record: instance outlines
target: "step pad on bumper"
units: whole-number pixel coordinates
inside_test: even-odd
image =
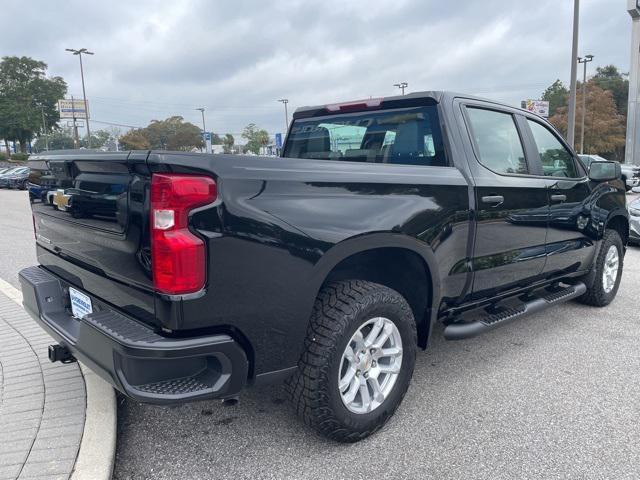
[[[234,397],[247,382],[248,372],[248,363],[245,351],[230,335],[221,333],[179,338],[162,336],[150,327],[125,315],[83,289],[83,285],[70,285],[52,273],[40,267],[28,267],[19,273],[25,308],[42,327],[76,358],[88,366],[120,391],[138,401],[162,404],[204,399]],[[95,311],[81,319],[75,318],[68,309],[70,286],[82,290],[90,297]]]
[[[469,321],[455,320],[445,327],[444,335],[447,340],[459,340],[473,337],[508,323],[516,319],[545,309],[552,305],[565,302],[583,295],[586,291],[586,286],[580,282],[573,285],[560,287],[556,290],[543,290],[525,300],[520,300],[520,304],[503,309],[497,312],[483,313],[477,315]]]
[[[196,377],[186,377],[184,378],[169,380],[141,385],[136,386],[137,389],[146,392],[159,395],[166,395],[187,394],[208,389],[211,387],[199,381]]]

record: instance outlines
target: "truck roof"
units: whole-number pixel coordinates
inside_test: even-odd
[[[292,117],[295,119],[348,111],[365,110],[368,108],[375,108],[383,104],[388,108],[407,106],[407,104],[416,105],[428,105],[442,102],[446,98],[452,99],[458,97],[486,102],[510,107],[519,109],[519,107],[489,99],[467,94],[450,91],[438,90],[433,91],[426,91],[414,92],[403,95],[399,95],[356,100],[322,105],[298,107],[295,111]]]

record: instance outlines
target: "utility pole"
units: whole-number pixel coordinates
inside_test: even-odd
[[[574,0],[573,36],[571,59],[571,69],[570,92],[568,110],[568,118],[567,141],[572,148],[575,146],[575,128],[576,106],[577,72],[578,45],[579,33],[579,0]]]
[[[77,149],[79,148],[79,139],[78,130],[76,122],[76,118],[74,105],[74,99],[73,95],[71,96],[72,112],[73,125],[74,141],[74,148]]]
[[[82,55],[94,55],[94,53],[89,51],[85,48],[77,49],[79,50],[66,48],[66,50],[79,57],[81,76],[82,87],[84,103],[85,111],[85,116],[87,132],[88,144],[88,148],[91,148],[91,136],[89,122],[89,114],[86,95],[84,77],[83,70]],[[75,124],[75,113],[74,115],[74,126]]]
[[[45,148],[47,152],[49,149],[48,138],[46,120],[44,110],[44,106],[40,106],[41,109],[43,126],[43,132],[45,140]]]
[[[289,127],[288,113],[288,109],[287,105],[289,101],[288,99],[284,98],[285,99],[280,99],[277,101],[283,103],[284,107],[285,115],[285,132],[287,132]]]
[[[409,87],[407,82],[401,82],[393,85],[401,90],[403,96],[405,93],[405,88]]]
[[[627,123],[625,157],[625,163],[630,164],[640,165],[640,0],[628,0],[627,10],[632,18],[631,62],[630,60],[629,89]]]
[[[583,58],[578,56],[578,63],[583,64],[584,68],[582,88],[582,104],[581,127],[581,134],[580,153],[584,155],[584,141],[585,127],[586,105],[586,88],[587,68],[587,64],[593,60],[594,56],[592,55],[587,55]]]

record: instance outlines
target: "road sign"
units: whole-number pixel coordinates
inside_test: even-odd
[[[205,150],[208,154],[212,152],[212,133],[210,132],[203,132],[203,138],[205,142]]]
[[[548,119],[549,113],[549,102],[541,100],[533,100],[529,99],[524,101],[523,101],[521,105],[523,109],[527,109],[526,110],[541,116]]]
[[[275,136],[275,142],[276,148],[282,148],[283,143],[282,140],[282,133],[276,133]]]
[[[89,113],[87,108],[85,108],[85,104],[83,100],[75,99],[64,99],[58,101],[58,109],[60,114],[60,118],[74,119],[85,119],[90,118]],[[86,106],[88,107],[88,101]]]

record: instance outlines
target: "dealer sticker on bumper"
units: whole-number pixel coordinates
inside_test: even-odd
[[[92,305],[90,297],[83,293],[69,286],[69,292],[72,312],[74,317],[81,319],[85,316],[92,313]]]

